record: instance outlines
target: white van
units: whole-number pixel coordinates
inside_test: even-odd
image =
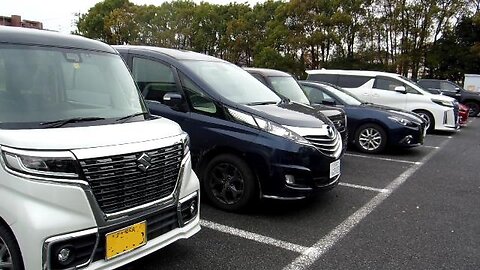
[[[63,35],[47,31],[0,27],[0,269],[22,270],[75,269],[113,269],[151,253],[177,240],[190,237],[200,230],[199,219],[199,182],[191,167],[188,136],[172,121],[150,115],[125,64],[116,50],[103,43],[72,35]]]
[[[370,71],[346,70],[323,70],[310,70],[306,71],[308,75],[307,80],[314,81],[321,81],[331,83],[340,86],[365,102],[374,103],[406,110],[417,113],[425,119],[428,130],[455,131],[458,126],[458,103],[452,98],[446,96],[430,94],[414,82],[403,76],[393,73]]]

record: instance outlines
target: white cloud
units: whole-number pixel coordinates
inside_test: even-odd
[[[24,19],[43,22],[44,28],[67,33],[74,29],[75,13],[86,13],[88,9],[94,6],[100,0],[45,0],[41,1],[23,0],[16,0],[12,1],[2,1],[1,8],[1,15],[5,16],[16,15],[20,15]],[[217,4],[226,4],[232,2],[249,3],[252,5],[259,2],[263,2],[266,0],[207,0],[206,2]],[[148,4],[159,5],[167,0],[131,0],[129,1],[139,5],[144,4]],[[194,0],[199,4],[201,1]]]

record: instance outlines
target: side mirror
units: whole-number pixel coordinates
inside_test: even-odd
[[[163,97],[163,103],[168,106],[174,108],[179,108],[183,103],[183,96],[180,94],[172,92],[168,92],[170,93],[166,93]]]
[[[406,88],[403,86],[396,86],[394,89],[394,91],[399,93],[406,94],[407,92],[406,93]]]
[[[333,100],[322,100],[322,104],[324,105],[331,106],[335,106],[336,104],[337,103]]]
[[[456,94],[457,92],[458,94],[461,90],[461,88],[457,87],[455,87]]]

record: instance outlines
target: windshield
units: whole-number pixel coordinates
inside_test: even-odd
[[[299,103],[310,104],[308,99],[303,90],[294,78],[290,76],[272,76],[268,77],[275,91],[279,94],[291,100]]]
[[[260,104],[277,103],[281,101],[280,97],[259,81],[247,72],[233,64],[224,62],[196,61],[185,61],[190,70],[203,80],[216,92],[223,97],[231,101],[242,104]]]
[[[131,76],[120,56],[113,54],[70,49],[50,48],[17,45],[9,46],[0,46],[0,80],[0,128],[31,128],[48,127],[40,123],[77,118],[90,118],[88,124],[100,119],[102,124],[109,120],[147,111]]]
[[[335,95],[346,104],[349,105],[353,105],[358,106],[356,105],[361,105],[363,102],[358,99],[354,96],[346,91],[340,88],[325,84],[322,84],[323,87],[330,92]]]

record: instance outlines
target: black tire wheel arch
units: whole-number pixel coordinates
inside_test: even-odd
[[[244,160],[236,155],[232,154],[219,154],[211,159],[207,164],[205,168],[201,179],[203,190],[206,196],[211,203],[218,208],[228,211],[240,211],[244,210],[256,200],[259,198],[259,187],[257,178],[254,172]]]
[[[387,143],[388,138],[385,129],[381,126],[375,123],[366,123],[361,125],[356,129],[355,134],[355,145],[358,150],[365,153],[379,153],[385,150]],[[371,149],[367,149],[366,145],[370,141]],[[380,140],[375,139],[379,136]]]
[[[463,104],[469,107],[469,115],[470,117],[474,117],[478,115],[480,112],[480,102],[476,101],[468,100]]]
[[[433,114],[428,111],[424,110],[415,110],[414,112],[418,114],[423,118],[426,119],[423,117],[427,117],[429,118],[430,124],[427,130],[427,132],[432,132],[435,128],[435,119],[433,115]]]
[[[7,227],[0,222],[0,269],[24,270],[24,267],[21,253],[18,245],[13,235]],[[2,264],[5,266],[2,268]]]

